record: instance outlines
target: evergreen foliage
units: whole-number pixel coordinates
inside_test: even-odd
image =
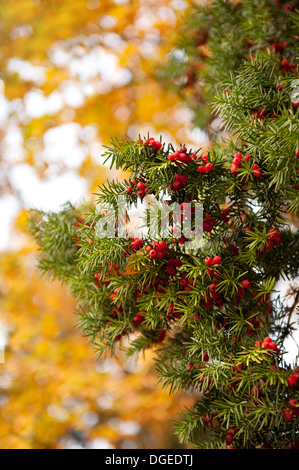
[[[298,183],[299,161],[299,106],[293,99],[294,81],[299,77],[295,63],[298,52],[298,14],[293,3],[249,0],[236,3],[216,0],[205,8],[197,6],[185,26],[203,37],[211,50],[204,69],[206,101],[212,101],[212,113],[221,120],[222,139],[216,139],[208,152],[172,146],[149,138],[122,141],[114,138],[105,155],[112,165],[130,172],[128,181],[112,181],[100,187],[94,207],[83,210],[67,205],[60,214],[33,213],[31,229],[40,247],[40,270],[65,282],[78,301],[78,326],[94,345],[99,356],[112,353],[119,347],[129,355],[137,355],[151,347],[155,349],[159,381],[172,393],[181,390],[197,390],[202,397],[176,421],[176,432],[182,441],[196,448],[298,448],[299,370],[296,357],[291,364],[284,362],[285,342],[293,333],[298,321],[295,316],[299,293],[294,281],[299,272],[299,236],[297,228],[299,208]],[[96,229],[103,216],[98,210],[97,203],[106,204],[107,211],[120,220],[117,196],[122,196],[130,207],[149,199],[181,204],[191,202],[203,204],[203,245],[200,249],[186,250],[184,237],[176,238],[171,230],[161,239],[108,238],[98,238]],[[289,305],[275,290],[280,278],[288,279],[291,285]],[[182,37],[185,56],[192,65],[196,48],[191,35]],[[167,74],[177,79],[186,64],[170,62]],[[195,103],[196,113],[200,113],[203,107]]]

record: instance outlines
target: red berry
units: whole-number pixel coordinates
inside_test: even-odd
[[[203,356],[203,360],[204,362],[208,362],[209,361],[209,357],[208,353],[204,353]]]
[[[154,149],[158,150],[162,147],[162,143],[158,141],[154,141],[152,144]]]
[[[143,182],[138,182],[137,187],[138,189],[144,191],[145,187],[145,183]]]
[[[206,166],[199,166],[197,169],[198,172],[202,174],[206,173],[207,171],[205,167]]]
[[[236,371],[244,369],[243,368],[242,364],[235,364],[237,365],[233,366],[233,371]]]
[[[131,186],[127,186],[126,189],[127,193],[130,194],[132,193],[133,188]]]
[[[143,245],[143,241],[141,239],[137,238],[136,237],[132,243],[131,241],[131,245],[133,249],[137,249],[141,247]]]
[[[211,163],[207,163],[204,168],[205,168],[205,170],[209,172],[213,170],[213,164]]]
[[[239,255],[239,251],[237,247],[234,245],[231,246],[232,255],[235,257],[237,257]]]
[[[292,411],[288,409],[287,409],[283,411],[283,415],[286,420],[289,421],[293,421],[294,417],[294,415],[293,411]]]
[[[176,180],[173,184],[174,189],[181,189],[182,187],[182,183],[180,181]]]
[[[158,331],[158,334],[156,339],[155,342],[158,343],[163,341],[166,335],[166,331],[162,329]]]
[[[236,435],[238,431],[237,428],[233,427],[231,429],[230,427],[229,434],[233,436],[234,436]]]
[[[207,257],[206,259],[205,257],[205,262],[207,266],[211,267],[213,264],[213,259],[211,257]]]
[[[164,250],[168,250],[168,246],[166,242],[163,240],[162,239],[159,243],[159,246]]]
[[[251,285],[250,281],[246,280],[242,280],[244,281],[241,281],[241,285],[242,285],[244,289],[248,289],[252,286]]]
[[[263,343],[271,343],[272,341],[273,340],[269,337],[265,337],[263,341]]]
[[[204,416],[204,419],[207,424],[210,424],[213,420],[215,416],[215,414],[208,414]]]
[[[184,163],[188,164],[191,163],[192,159],[191,155],[185,155]]]
[[[206,301],[204,296],[202,297],[203,305],[206,309],[208,309],[212,307],[212,304],[210,300],[209,299]]]
[[[213,259],[213,264],[218,265],[221,263],[221,257],[219,256],[215,256]]]
[[[203,230],[207,232],[212,232],[210,231],[214,228],[212,226],[205,221],[203,223]]]
[[[288,386],[291,388],[295,388],[297,386],[298,378],[298,374],[294,374],[290,376],[287,379]]]
[[[289,402],[290,407],[293,411],[295,414],[299,413],[299,406],[298,408],[299,402],[295,399],[290,399]]]
[[[241,162],[242,161],[236,158],[234,158],[233,161],[233,165],[236,165],[234,166],[239,167]]]
[[[226,443],[227,445],[231,445],[233,441],[234,436],[233,435],[229,433],[228,435],[227,433],[226,439]]]
[[[178,268],[182,266],[182,261],[179,259],[174,259],[173,261],[173,265]]]
[[[142,312],[138,312],[135,317],[134,320],[133,327],[136,328],[145,321],[145,317],[143,316]]]
[[[184,153],[180,153],[178,156],[178,160],[182,162],[187,163],[186,159],[187,159],[188,156]]]
[[[243,297],[245,296],[245,292],[243,288],[238,288],[237,294],[239,297]]]
[[[172,265],[168,265],[166,268],[166,272],[171,276],[175,276],[177,272],[175,267]]]
[[[187,286],[188,282],[186,278],[184,276],[180,281],[180,286],[183,287]]]

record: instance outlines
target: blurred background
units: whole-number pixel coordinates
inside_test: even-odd
[[[177,418],[177,412],[196,401],[190,394],[170,396],[157,385],[151,353],[137,363],[119,358],[97,361],[93,349],[75,328],[74,300],[61,285],[41,279],[36,269],[36,249],[25,228],[28,209],[57,210],[67,201],[79,203],[88,201],[105,179],[123,177],[104,165],[102,155],[112,136],[137,138],[147,134],[175,144],[183,143],[195,149],[209,145],[206,134],[192,125],[192,113],[176,95],[170,92],[157,80],[156,72],[173,52],[178,27],[191,2],[184,0],[16,0],[12,2],[0,0],[0,210],[1,218],[0,241],[0,412],[0,448],[116,448],[122,449],[145,448],[178,448],[179,444],[173,433],[172,419]]]

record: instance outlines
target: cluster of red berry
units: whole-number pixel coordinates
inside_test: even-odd
[[[209,160],[209,158],[207,154],[199,156],[195,154],[187,154],[187,148],[184,146],[179,149],[174,153],[167,156],[168,161],[176,161],[187,164],[190,164],[192,160],[202,161],[200,165],[197,169],[198,172],[202,174],[213,171],[213,164],[207,160]]]
[[[208,424],[212,423],[213,419],[217,417],[218,414],[216,413],[209,413],[204,416],[204,421],[205,419],[206,424]]]
[[[175,276],[177,273],[177,268],[181,267],[182,263],[180,259],[169,258],[167,262],[166,271],[169,276]]]
[[[217,225],[217,221],[208,214],[206,214],[203,223],[203,230],[208,233],[212,231],[215,226]]]
[[[294,421],[292,420],[296,417],[294,416],[299,416],[299,402],[295,399],[290,399],[288,403],[289,404],[289,408],[284,410],[283,413],[284,418],[288,421]]]
[[[220,256],[215,256],[214,258],[208,257],[205,258],[205,262],[208,267],[212,267],[213,265],[215,266],[220,265],[222,260]]]
[[[268,113],[266,109],[265,108],[261,108],[259,109],[254,111],[252,114],[253,117],[257,117],[257,118],[259,121],[263,121],[268,115]]]
[[[251,335],[255,334],[255,330],[259,328],[260,328],[260,323],[256,318],[252,318],[248,320],[249,322],[252,326],[248,326],[247,330],[247,334]]]
[[[187,273],[184,273],[182,276],[181,280],[180,278],[180,285],[186,293],[191,291],[191,288],[194,284],[194,280],[191,280],[187,278]]]
[[[262,176],[262,172],[259,169],[258,165],[255,163],[252,167],[253,175],[254,177],[259,178]]]
[[[287,41],[285,41],[281,43],[273,43],[270,47],[270,49],[275,50],[277,52],[282,52],[285,48],[287,45]]]
[[[137,194],[138,197],[142,198],[150,191],[149,188],[148,189],[143,181],[139,181],[138,183],[134,180],[132,180],[130,185],[126,187],[126,190],[128,194]]]
[[[218,287],[216,282],[212,282],[208,287],[209,293],[206,295],[202,296],[202,300],[204,308],[209,309],[211,308],[213,304],[215,304],[220,308],[224,305],[224,301],[221,297],[217,291]]]
[[[228,317],[224,317],[221,321],[222,322],[217,323],[215,326],[216,330],[220,331],[222,328],[223,326],[226,330],[227,329],[229,328],[229,324],[230,320]]]
[[[227,223],[229,222],[228,214],[230,213],[230,209],[226,208],[224,209],[223,209],[218,217],[224,222]]]
[[[203,155],[199,158],[202,160],[202,164],[199,166],[198,166],[197,170],[200,174],[204,174],[208,172],[211,172],[213,169],[214,168],[212,163],[208,161],[208,155]]]
[[[145,312],[138,312],[134,318],[133,327],[136,329],[141,324],[145,321],[145,318],[143,314]]]
[[[95,274],[94,275],[94,279],[96,280],[96,284],[98,287],[102,287],[104,285],[109,285],[109,282],[101,281],[99,281],[99,279],[101,275],[101,273],[99,272]]]
[[[270,351],[274,351],[277,355],[278,354],[280,353],[280,349],[278,348],[276,343],[269,337],[266,337],[262,342],[262,344],[260,341],[256,341],[255,346],[256,349],[266,349]]]
[[[296,369],[294,373],[287,378],[287,382],[289,387],[292,388],[296,388],[297,384],[299,384],[299,380],[298,369]]]
[[[104,286],[109,286],[110,282],[109,281],[101,280],[101,281],[99,280],[102,274],[101,272],[98,272],[94,274],[94,278],[96,281],[96,285],[101,288]],[[113,272],[113,274],[117,273],[119,269],[118,265],[110,263],[110,272]],[[104,278],[108,278],[109,277],[107,273]]]
[[[174,191],[174,192],[178,192],[185,187],[188,183],[189,178],[188,175],[184,175],[176,174],[175,177],[174,182],[170,185],[170,189]]]
[[[140,312],[139,312],[135,315],[133,323],[133,328],[136,329],[142,324],[145,322],[145,318],[143,314],[144,312],[142,311]],[[156,331],[155,340],[154,338],[154,343],[159,343],[163,341],[166,335],[166,331],[164,329],[160,329]],[[118,340],[122,337],[121,336],[120,334],[119,337],[115,338]]]
[[[115,289],[110,295],[110,299],[112,303],[113,302],[115,301],[119,291],[119,288]]]
[[[194,160],[197,159],[197,155],[193,154],[187,154],[187,148],[184,146],[180,148],[180,150],[175,151],[175,153],[168,155],[167,158],[170,161],[176,161],[187,164],[191,163],[192,159]]]
[[[281,233],[274,229],[270,229],[267,234],[268,236],[268,240],[267,240],[263,249],[258,251],[257,254],[259,256],[263,255],[263,254],[272,249],[281,243],[281,239],[282,235]]]
[[[143,246],[143,242],[140,238],[136,237],[135,237],[133,241],[131,243],[131,247],[134,249],[138,249],[142,247]]]
[[[140,142],[143,143],[148,146],[152,146],[154,150],[160,150],[162,146],[162,143],[159,141],[157,141],[152,137],[144,141],[141,138]]]
[[[289,63],[287,59],[282,59],[284,60],[281,60],[280,64],[282,68],[284,73],[287,73],[296,72],[297,68],[297,65],[294,63],[290,62]]]
[[[235,427],[231,427],[227,435],[226,436],[226,443],[227,445],[231,445],[234,439],[234,438],[238,431]]]
[[[238,152],[234,154],[234,156],[233,163],[230,169],[233,174],[237,174],[238,173],[238,169],[242,167],[242,159],[243,157],[241,153]],[[251,155],[245,155],[244,158],[247,162],[252,158]]]
[[[234,175],[238,173],[239,168],[242,168],[242,159],[243,157],[241,153],[237,152],[234,156],[233,163],[230,169],[230,170]],[[259,178],[262,176],[262,172],[260,171],[257,163],[254,163],[254,165],[252,165],[253,176],[257,177],[255,178]],[[251,155],[244,155],[244,160],[248,161],[247,162],[251,159]],[[260,113],[258,116],[260,117]]]
[[[214,278],[215,282],[221,278],[219,271],[217,269],[221,263],[222,260],[220,256],[216,256],[213,258],[209,257],[205,258],[205,262],[208,267],[207,272],[208,275]]]
[[[161,259],[165,257],[167,253],[169,248],[166,242],[162,240],[162,241],[152,243],[152,246],[146,246],[146,248],[148,252],[150,257],[153,258],[157,259]]]
[[[173,317],[178,317],[182,316],[182,312],[180,311],[175,311],[174,307],[174,303],[172,302],[171,301],[170,306],[167,312],[167,317],[170,321],[172,318]]]
[[[246,280],[244,280],[240,282],[241,286],[237,288],[237,298],[240,298],[245,296],[246,294],[246,290],[250,288],[251,286],[251,285],[250,281]]]
[[[155,341],[154,339],[154,343],[161,343],[164,339],[166,335],[166,331],[163,329],[161,329],[157,331]]]

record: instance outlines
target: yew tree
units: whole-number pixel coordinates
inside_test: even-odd
[[[78,325],[101,357],[122,350],[125,354],[138,356],[149,348],[155,349],[158,380],[172,393],[191,389],[199,399],[179,417],[175,424],[180,440],[195,448],[298,448],[299,374],[296,351],[291,362],[285,361],[286,342],[295,332],[298,321],[295,315],[299,292],[295,280],[298,275],[299,149],[298,56],[299,15],[295,2],[246,0],[239,2],[216,0],[211,5],[194,7],[187,19],[178,49],[161,75],[183,94],[190,68],[193,73],[187,100],[191,100],[196,117],[202,111],[209,126],[211,144],[207,153],[179,143],[176,147],[153,136],[120,139],[114,137],[105,154],[113,168],[122,169],[127,175],[125,179],[109,181],[98,188],[93,207],[74,207],[67,203],[60,213],[33,211],[31,229],[40,248],[39,268],[44,273],[65,283],[77,300]],[[201,245],[190,247],[190,240],[180,230],[173,214],[168,215],[169,229],[156,237],[149,230],[142,236],[127,236],[124,229],[130,222],[120,208],[120,199],[129,208],[143,206],[147,208],[143,222],[147,228],[149,204],[165,203],[181,208],[180,223],[189,221],[194,229],[196,225],[196,204],[203,208]],[[287,300],[276,289],[281,278],[290,282]],[[107,236],[100,236],[103,219],[110,230]],[[196,102],[197,84],[201,84],[200,99]]]

